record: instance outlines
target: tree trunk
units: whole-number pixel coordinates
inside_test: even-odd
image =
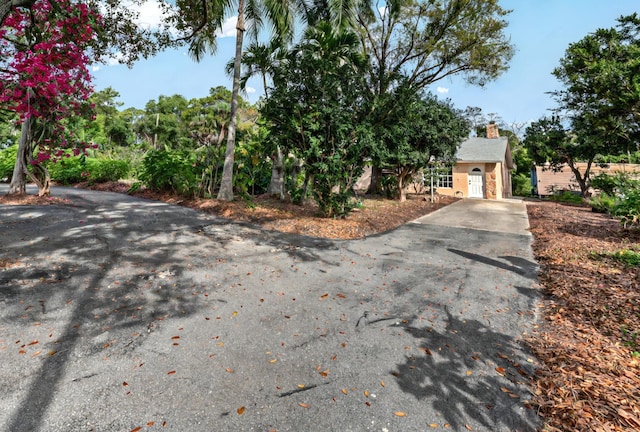
[[[272,171],[270,183],[267,193],[271,196],[278,196],[280,200],[284,200],[284,160],[281,148],[278,145],[277,150],[277,154],[272,158]]]
[[[372,165],[370,183],[367,192],[369,194],[375,195],[380,194],[381,190],[382,169],[376,165]]]
[[[8,195],[26,195],[26,177],[29,173],[28,166],[31,138],[31,130],[34,123],[34,117],[30,117],[23,121],[21,129],[21,134],[19,142],[17,155],[15,163],[12,177],[9,188]]]
[[[592,159],[590,159],[587,164],[587,166],[584,175],[580,173],[580,172],[575,166],[573,160],[569,160],[568,165],[575,177],[581,190],[581,194],[583,198],[588,198],[589,194],[588,190],[590,185],[589,186],[590,167],[591,169]]]
[[[38,196],[48,196],[50,193],[50,177],[46,168],[38,163],[33,163],[32,154],[33,150],[31,146],[32,142],[32,129],[35,123],[34,117],[30,117],[22,123],[21,133],[15,165],[11,181],[9,188],[8,195],[26,195],[26,179],[28,176],[30,180],[38,186]],[[32,171],[28,170],[31,165]]]
[[[403,202],[406,201],[405,185],[405,181],[409,174],[410,170],[405,168],[400,168],[396,174],[397,184],[397,197],[399,202]]]
[[[230,122],[228,128],[228,133],[224,164],[220,188],[217,197],[220,200],[232,201],[234,197],[233,194],[233,177],[236,129],[237,123],[236,117],[238,101],[243,39],[245,29],[244,24],[244,0],[239,0],[238,13],[235,57],[234,60],[234,69],[232,93],[230,111]]]
[[[303,183],[302,190],[298,198],[292,201],[295,204],[299,205],[303,205],[306,198],[308,194],[308,191],[311,180],[311,176],[308,171],[305,171],[305,178]]]

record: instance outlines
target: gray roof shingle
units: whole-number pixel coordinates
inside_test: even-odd
[[[507,154],[508,138],[502,137],[489,139],[489,138],[472,137],[462,142],[456,153],[456,160],[463,162],[480,162],[489,163],[502,162],[505,158]]]

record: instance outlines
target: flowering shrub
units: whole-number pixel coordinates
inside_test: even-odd
[[[43,162],[59,160],[69,149],[76,155],[85,151],[91,145],[74,135],[70,126],[81,117],[90,118],[93,111],[88,99],[93,90],[90,82],[88,49],[96,35],[95,30],[100,24],[101,18],[83,2],[72,0],[56,0],[54,4],[48,0],[37,0],[31,9],[13,9],[0,29],[0,105],[18,114],[20,123],[30,126],[22,134],[27,147],[24,162],[39,167]]]

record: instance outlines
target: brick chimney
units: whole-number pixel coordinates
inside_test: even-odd
[[[499,138],[499,132],[497,124],[496,125],[494,121],[491,121],[486,127],[486,132],[487,138]]]

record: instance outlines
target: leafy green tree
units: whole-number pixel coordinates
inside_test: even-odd
[[[545,117],[533,123],[526,129],[524,143],[529,155],[534,162],[539,165],[549,164],[549,169],[560,170],[565,164],[570,168],[578,183],[583,197],[588,195],[591,167],[595,158],[608,150],[606,144],[597,137],[590,136],[588,123],[573,122],[574,130],[564,124],[557,115],[549,118]],[[581,173],[577,166],[577,162],[586,162],[586,169]]]
[[[199,194],[211,197],[218,185],[219,175],[224,159],[224,149],[222,145],[227,134],[231,97],[231,92],[223,87],[210,88],[209,96],[190,100],[187,108],[183,114],[183,118],[188,127],[190,139],[195,142],[198,155],[198,162],[203,167],[201,175]]]
[[[482,85],[495,79],[507,69],[514,50],[504,30],[508,24],[504,18],[510,11],[503,9],[497,0],[447,0],[441,1],[395,0],[372,2],[371,7],[362,8],[358,15],[360,38],[366,54],[371,57],[373,64],[372,73],[373,91],[379,95],[388,92],[401,75],[406,77],[406,84],[416,89],[423,89],[428,85],[451,75],[462,75],[469,83]]]
[[[640,140],[640,16],[635,14],[618,18],[618,26],[608,29],[600,29],[569,46],[559,66],[552,72],[565,88],[553,93],[561,111],[567,113],[579,129],[585,131],[590,138],[605,141],[610,154],[637,151]]]
[[[462,76],[471,84],[482,85],[495,79],[508,68],[508,64],[514,53],[514,49],[504,31],[507,25],[505,18],[510,11],[503,9],[497,0],[449,0],[437,1],[415,0],[375,1],[360,9],[357,18],[359,34],[364,52],[371,60],[370,86],[369,93],[373,109],[393,110],[402,108],[375,99],[392,96],[401,83],[418,92],[447,76]],[[375,192],[379,190],[380,161],[373,159],[373,171],[370,192]],[[388,118],[385,113],[373,114],[380,122]],[[390,126],[382,123],[381,127]]]
[[[440,101],[433,95],[416,94],[407,87],[404,92],[395,94],[402,100],[402,105],[399,110],[394,111],[394,116],[391,120],[390,127],[384,128],[377,137],[382,143],[374,148],[374,158],[381,161],[382,167],[393,170],[396,180],[396,190],[399,201],[405,201],[405,188],[408,181],[423,168],[427,167],[430,160],[452,161],[457,147],[469,133],[469,124],[460,111],[453,108],[449,101]]]
[[[129,124],[118,109],[124,104],[117,100],[121,95],[111,87],[107,87],[106,89],[98,91],[92,94],[89,100],[93,104],[96,117],[94,121],[86,125],[87,133],[92,141],[98,144],[103,148],[111,148],[113,145],[118,146],[128,146],[134,141],[133,132]]]
[[[299,12],[307,10],[308,6],[304,1],[248,0],[238,0],[237,5],[236,43],[234,59],[232,96],[224,165],[221,184],[217,199],[233,200],[233,178],[237,114],[244,35],[248,24],[255,41],[265,18],[273,28],[275,37],[290,41],[293,35],[293,25],[296,17],[304,19]],[[208,0],[176,0],[177,12],[171,19],[179,30],[187,33],[186,39],[190,45],[189,51],[196,60],[200,60],[207,51],[213,53],[216,48],[216,33],[222,26],[223,18],[233,3],[229,1],[219,2]],[[349,22],[353,9],[351,1],[344,0],[340,2],[329,2],[329,12],[332,18],[332,23],[340,27]]]
[[[19,136],[19,131],[15,125],[17,120],[17,116],[13,112],[0,109],[0,150],[13,145],[16,143]]]
[[[182,120],[182,114],[187,107],[188,102],[183,96],[179,95],[168,96],[160,95],[157,100],[150,100],[146,105],[144,110],[145,114],[136,124],[136,130],[152,147],[159,148],[166,146],[175,149],[182,148],[189,145],[184,139],[187,133],[187,127]]]
[[[265,44],[257,42],[251,43],[245,52],[242,57],[242,65],[244,68],[241,75],[240,87],[244,89],[249,78],[253,76],[259,75],[263,83],[265,101],[268,100],[269,79],[280,62],[284,60],[287,52],[286,48],[282,40],[275,38]],[[284,156],[281,148],[274,141],[267,138],[262,141],[262,149],[270,156],[272,166],[270,183],[267,192],[269,195],[278,197],[284,200],[284,181],[285,169]],[[227,65],[227,73],[233,72],[233,61]]]
[[[274,85],[261,111],[270,130],[270,135],[286,151],[290,151],[303,160],[307,181],[313,182],[313,195],[323,214],[328,217],[337,217],[347,214],[353,206],[351,199],[352,187],[363,170],[364,164],[363,156],[370,145],[372,132],[367,122],[366,106],[362,97],[367,85],[365,77],[368,62],[359,50],[357,37],[352,33],[345,31],[334,31],[330,23],[322,22],[305,30],[303,40],[291,50],[286,59],[275,69],[273,79]]]

